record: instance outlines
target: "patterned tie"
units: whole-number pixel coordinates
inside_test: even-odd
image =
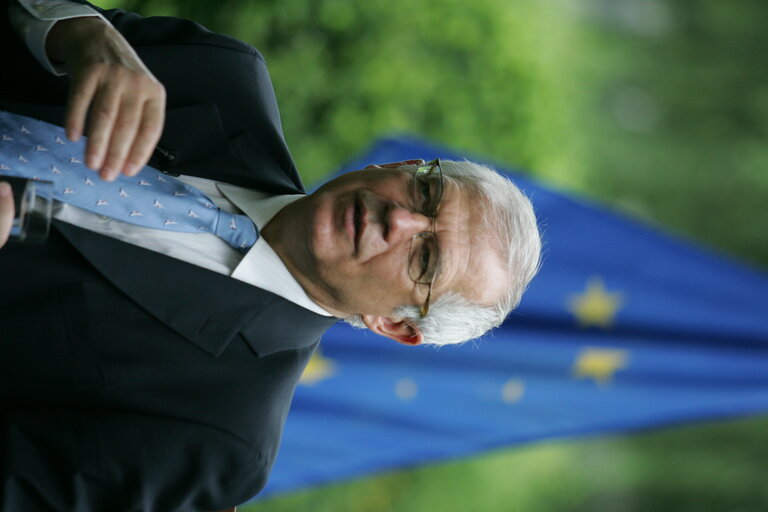
[[[236,249],[244,253],[255,243],[259,236],[257,228],[247,216],[227,213],[218,209],[208,197],[200,191],[147,165],[134,177],[121,176],[113,182],[102,181],[97,173],[84,165],[81,160],[85,147],[84,137],[75,144],[67,139],[63,128],[28,117],[0,111],[0,174],[54,182],[54,199],[102,215],[140,226],[180,232],[214,233]]]

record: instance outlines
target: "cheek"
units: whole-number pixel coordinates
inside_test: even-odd
[[[319,269],[321,279],[334,288],[334,295],[337,299],[353,306],[365,309],[367,312],[389,314],[394,309],[410,299],[407,284],[403,279],[401,266],[396,266],[391,258],[376,258],[358,266],[352,261],[348,259],[340,261],[336,264]]]
[[[361,277],[361,283],[370,293],[370,301],[375,304],[379,303],[393,309],[412,300],[411,293],[412,284],[405,271],[405,263],[401,263],[399,258],[390,257],[386,258],[382,257],[372,261]]]

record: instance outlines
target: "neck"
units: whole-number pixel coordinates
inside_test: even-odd
[[[293,277],[311,300],[337,318],[343,318],[349,315],[338,310],[332,306],[332,302],[323,292],[322,283],[318,282],[318,276],[308,276],[296,262],[302,261],[300,252],[303,248],[306,252],[306,244],[296,242],[305,242],[306,223],[301,220],[300,215],[305,197],[285,206],[260,230],[260,235],[276,253]]]

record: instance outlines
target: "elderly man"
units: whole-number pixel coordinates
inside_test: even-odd
[[[516,187],[490,169],[468,162],[416,160],[373,166],[337,178],[306,196],[285,145],[274,97],[262,57],[254,48],[185,20],[141,17],[120,11],[101,11],[78,1],[6,1],[18,37],[12,34],[5,18],[0,29],[3,68],[9,78],[1,84],[0,109],[67,127],[58,141],[66,145],[88,134],[83,161],[92,169],[78,169],[94,187],[121,184],[141,178],[171,181],[211,202],[208,206],[253,225],[255,239],[235,247],[217,234],[166,231],[99,214],[62,198],[55,203],[54,226],[46,246],[7,244],[0,252],[0,335],[2,511],[137,510],[147,511],[216,510],[240,504],[260,491],[271,468],[297,379],[326,329],[340,318],[405,344],[454,343],[476,337],[504,320],[537,270],[540,242],[531,205]],[[0,185],[0,244],[6,239],[14,204]],[[57,163],[38,166],[54,173]],[[40,123],[40,131],[59,129]]]

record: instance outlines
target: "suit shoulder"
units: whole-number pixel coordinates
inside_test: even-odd
[[[214,32],[204,26],[190,20],[175,18],[152,17],[144,19],[150,30],[157,26],[169,26],[173,29],[167,34],[168,38],[157,44],[200,45],[214,47],[246,54],[264,60],[262,55],[256,48],[249,44],[230,36]]]
[[[195,45],[206,46],[248,54],[263,60],[261,53],[251,45],[235,38],[215,32],[198,23],[184,18],[161,16],[144,17],[138,14],[117,9],[99,11],[135,46],[182,45]]]

